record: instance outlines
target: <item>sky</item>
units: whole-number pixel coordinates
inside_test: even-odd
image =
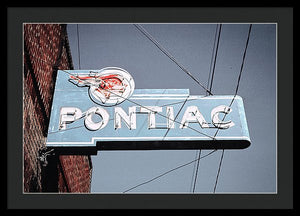
[[[225,150],[215,193],[277,193],[277,157],[276,122],[276,24],[253,24],[238,92],[243,99],[251,142],[249,148],[237,150]],[[201,87],[163,53],[132,24],[81,24],[68,24],[67,28],[74,69],[90,69],[97,70],[107,67],[120,67],[128,71],[134,79],[136,89],[159,89],[163,88],[178,89],[189,89],[191,95],[205,95],[205,90]],[[93,166],[91,188],[91,193],[122,193],[127,190],[174,168],[194,160],[198,154],[198,150],[134,150],[118,151],[98,151],[97,155],[92,155],[92,162]],[[215,38],[217,23],[205,24],[141,24],[170,54],[206,87],[208,82]],[[213,95],[234,95],[237,83],[249,28],[249,24],[232,24],[223,23],[219,43],[212,89]],[[192,193],[196,163],[192,163],[136,188],[126,193]],[[200,160],[194,193],[213,193],[221,157],[223,150],[219,150]],[[202,150],[201,155],[208,154],[212,150]]]

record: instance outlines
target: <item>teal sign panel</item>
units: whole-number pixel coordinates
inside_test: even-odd
[[[189,89],[134,89],[134,82],[131,76],[124,72],[120,72],[118,76],[115,76],[120,68],[111,68],[117,71],[99,70],[76,70],[58,71],[51,113],[46,146],[64,151],[103,150],[152,150],[175,149],[242,149],[250,146],[250,139],[243,102],[241,96],[227,95],[210,96],[200,95],[190,95]]]

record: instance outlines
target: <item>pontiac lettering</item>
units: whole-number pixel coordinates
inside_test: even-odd
[[[167,106],[163,114],[163,107],[155,106],[129,106],[127,113],[123,108],[119,107],[114,107],[114,129],[116,130],[122,127],[122,122],[126,125],[128,129],[133,130],[137,129],[136,114],[146,114],[148,117],[148,129],[158,129],[156,122],[156,115],[164,116],[166,120],[165,128],[170,129],[174,129],[175,127],[174,110],[172,106]],[[82,112],[79,108],[75,107],[63,107],[60,109],[59,126],[59,130],[63,130],[67,129],[67,125],[72,123],[84,117],[84,124],[87,129],[93,131],[100,130],[107,126],[110,119],[109,113],[103,108],[98,106],[99,107],[93,107],[89,109],[85,112]],[[234,122],[230,120],[224,122],[219,116],[220,113],[229,114],[233,109],[225,105],[221,105],[212,109],[210,119],[212,123],[208,123],[207,121],[200,111],[197,106],[188,106],[185,111],[181,120],[179,128],[182,129],[187,128],[190,123],[195,123],[199,124],[203,128],[212,128],[211,124],[216,128],[223,129],[227,129],[234,126]],[[102,119],[99,121],[94,120],[95,116],[96,115]]]

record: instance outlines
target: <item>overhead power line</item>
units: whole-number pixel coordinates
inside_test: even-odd
[[[220,172],[223,159],[224,153],[224,148],[222,151],[221,158],[219,164],[218,170],[215,183],[213,192],[215,193],[218,181]]]
[[[136,28],[152,42],[156,45],[156,47],[164,53],[170,59],[183,71],[189,76],[208,93],[211,95],[212,95],[211,91],[209,90],[198,80],[181,64],[161,45],[155,38],[140,25],[138,24],[133,24]]]
[[[250,37],[251,30],[252,28],[252,24],[250,24],[247,37],[246,43],[242,59],[242,61],[239,74],[238,79],[234,96],[229,106],[230,108],[233,103],[237,94],[239,88],[240,82],[241,77],[244,65],[246,54]],[[220,172],[223,159],[224,153],[224,149],[223,149],[219,165],[218,170],[214,187],[214,193],[215,193],[218,182]],[[214,136],[215,138],[219,130],[219,128],[218,128]],[[227,114],[226,112],[222,120],[223,122]]]
[[[197,163],[196,172],[193,185],[193,194],[195,192],[195,188],[197,179],[199,166],[200,160],[199,161],[201,154],[201,150],[199,150]]]
[[[214,76],[216,63],[218,51],[220,38],[222,26],[222,24],[219,25],[218,37],[217,41],[216,50],[215,54],[213,67],[212,74],[212,78],[210,83],[210,87],[209,89],[211,92]]]
[[[218,150],[212,150],[212,151],[205,155],[199,158],[184,164],[176,167],[165,172],[155,177],[154,177],[151,179],[139,184],[124,191],[123,193],[125,193],[134,189],[141,186],[149,183],[169,173],[186,166],[206,157],[217,151]]]
[[[212,90],[212,86],[215,72],[216,61],[218,53],[219,44],[221,31],[222,25],[223,24],[218,24],[216,28],[215,36],[213,48],[213,53],[210,65],[209,80],[208,78],[207,89],[208,87],[210,92]],[[196,170],[196,172],[194,177],[193,186],[193,193],[195,192],[195,188],[198,175],[199,163],[200,162],[198,159],[197,164],[196,168],[195,166],[194,165],[194,169],[193,173],[195,172],[195,168]],[[198,158],[200,158],[201,152],[201,150],[198,150]],[[210,75],[212,74],[211,79],[210,81]],[[214,50],[215,48],[215,44],[216,46],[216,50]],[[217,31],[218,33],[218,38],[217,35]],[[213,69],[212,66],[212,62],[213,64]],[[212,72],[211,71],[212,69]]]

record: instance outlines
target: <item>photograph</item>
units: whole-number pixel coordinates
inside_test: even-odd
[[[274,22],[225,22],[37,22],[24,22],[22,26],[23,64],[22,80],[23,84],[23,117],[23,149],[22,153],[23,175],[23,194],[199,194],[278,194],[278,142],[277,138],[278,56],[278,24]]]

